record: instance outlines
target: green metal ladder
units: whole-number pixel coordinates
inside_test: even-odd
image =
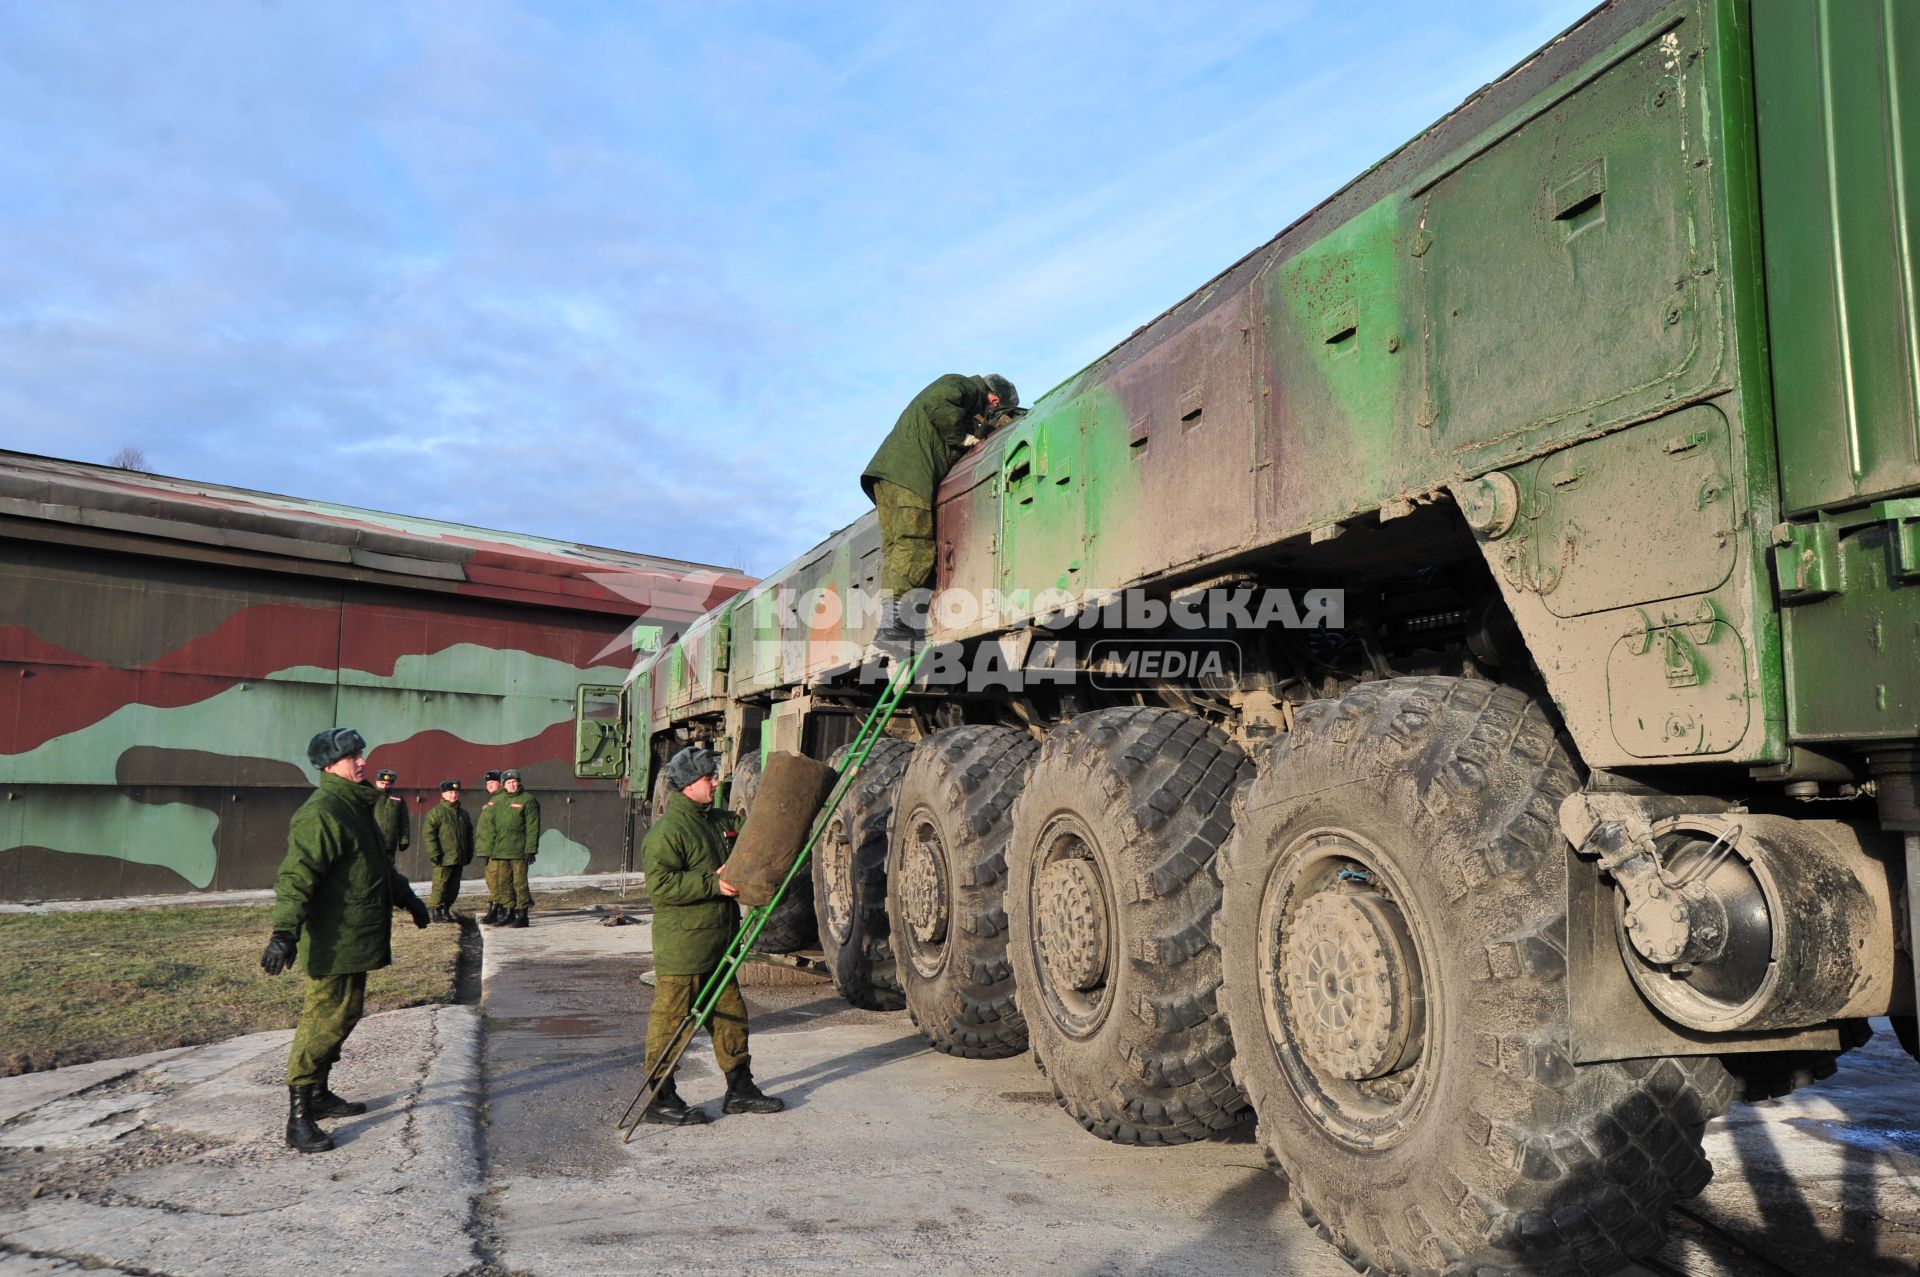
[[[649,1064],[642,1087],[615,1127],[624,1132],[622,1143],[630,1141],[648,1107],[668,1080],[699,1031],[708,1024],[722,993],[734,978],[772,913],[807,864],[810,855],[875,744],[881,736],[931,648],[923,645],[900,669],[867,716],[839,766],[838,777],[797,856],[772,898],[766,904],[750,909],[716,970],[711,974],[660,1055]]]

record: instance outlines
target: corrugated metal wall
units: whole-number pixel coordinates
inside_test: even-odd
[[[0,538],[0,899],[63,898],[268,886],[283,852],[287,818],[313,785],[303,752],[310,734],[335,723],[358,727],[371,741],[370,765],[397,769],[416,830],[444,776],[458,776],[478,791],[482,770],[516,765],[541,799],[546,826],[538,872],[559,873],[620,868],[625,853],[626,803],[611,782],[582,782],[572,776],[572,706],[576,682],[621,680],[626,668],[623,618]],[[418,846],[401,863],[416,878],[427,874]]]

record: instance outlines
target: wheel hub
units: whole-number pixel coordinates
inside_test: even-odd
[[[1059,859],[1048,865],[1040,876],[1035,918],[1040,957],[1049,978],[1060,988],[1083,991],[1094,989],[1106,976],[1108,927],[1102,895],[1092,866],[1082,859]]]
[[[944,942],[948,927],[948,898],[945,858],[936,833],[928,826],[916,830],[905,854],[905,903],[906,920],[915,939],[920,944],[932,945]]]
[[[1296,912],[1283,941],[1281,967],[1287,1019],[1299,1045],[1314,1067],[1325,1075],[1351,1081],[1379,1078],[1408,1064],[1409,1043],[1418,1043],[1414,1031],[1419,1002],[1418,969],[1397,907],[1373,891],[1326,890],[1309,897]]]

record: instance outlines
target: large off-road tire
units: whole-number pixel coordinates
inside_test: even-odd
[[[966,1058],[1006,1058],[1027,1050],[1027,1029],[1016,1004],[1014,978],[1007,954],[1006,850],[1011,830],[1011,808],[1039,746],[1024,732],[1001,726],[971,725],[939,731],[915,747],[895,798],[887,859],[888,907],[896,966],[910,1016],[936,1050]]]
[[[657,769],[650,800],[650,826],[659,822],[674,791],[668,782],[663,768]]]
[[[810,878],[803,874],[797,876],[764,924],[753,945],[755,951],[777,954],[791,953],[812,944],[817,934]],[[763,774],[760,754],[754,750],[741,759],[733,774],[729,789],[730,808],[743,818],[747,815]]]
[[[1840,1056],[1872,1039],[1872,1028],[1866,1020],[1844,1021],[1840,1027],[1843,1045],[1839,1051],[1802,1050],[1794,1051],[1733,1053],[1721,1057],[1723,1064],[1735,1079],[1739,1098],[1751,1103],[1781,1097],[1830,1077],[1836,1072]]]
[[[744,819],[749,812],[763,773],[763,767],[760,753],[757,749],[748,751],[734,768],[728,789],[728,807]]]
[[[1221,968],[1210,930],[1220,893],[1211,862],[1231,831],[1230,797],[1251,772],[1243,751],[1206,722],[1171,709],[1127,707],[1082,714],[1049,734],[1014,806],[1007,892],[1010,958],[1033,1053],[1062,1106],[1096,1136],[1126,1144],[1183,1144],[1235,1127],[1247,1116],[1246,1101],[1229,1074],[1234,1047],[1215,1004]]]
[[[885,1011],[900,1010],[905,1004],[895,967],[886,912],[886,871],[887,827],[899,781],[913,750],[906,741],[884,737],[875,741],[862,768],[839,805],[812,856],[813,887],[820,942],[835,988],[848,1003],[864,1009]],[[838,767],[850,747],[842,747],[830,760]]]
[[[1413,678],[1363,684],[1339,699],[1304,705],[1236,802],[1234,839],[1218,861],[1225,894],[1216,929],[1225,964],[1222,1002],[1234,1032],[1236,1074],[1257,1111],[1259,1138],[1290,1179],[1303,1216],[1362,1272],[1405,1274],[1588,1274],[1608,1272],[1661,1245],[1667,1207],[1702,1190],[1712,1175],[1700,1146],[1702,1126],[1733,1098],[1733,1080],[1711,1056],[1575,1066],[1569,1058],[1564,916],[1566,853],[1556,809],[1578,780],[1545,715],[1521,692],[1467,679]]]

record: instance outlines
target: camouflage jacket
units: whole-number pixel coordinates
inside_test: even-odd
[[[318,787],[292,817],[287,850],[276,877],[272,928],[299,937],[298,961],[315,978],[375,970],[391,964],[390,915],[416,897],[385,851],[371,812],[381,793],[372,786],[323,772]]]
[[[525,790],[513,795],[503,789],[491,798],[483,811],[477,838],[478,854],[491,859],[507,860],[534,859],[541,830],[539,801]]]
[[[739,905],[719,892],[717,872],[731,853],[728,831],[738,827],[736,814],[698,805],[681,793],[674,793],[645,838],[642,851],[646,887],[654,910],[652,940],[655,972],[666,975],[702,975],[717,967],[734,935],[740,919]]]
[[[885,480],[912,491],[931,504],[939,484],[962,451],[967,434],[982,432],[975,418],[988,410],[988,387],[983,377],[945,374],[923,389],[905,408],[861,476],[862,487],[871,498],[875,481]]]
[[[443,800],[432,808],[422,821],[422,835],[429,862],[437,866],[464,866],[472,860],[475,847],[474,822],[457,802],[450,803]]]
[[[382,837],[384,847],[391,859],[397,859],[398,853],[410,848],[410,817],[404,797],[389,791],[381,792],[373,810],[375,821]]]
[[[475,853],[478,858],[490,859],[492,855],[490,844],[491,840],[491,828],[494,800],[504,794],[504,789],[488,795],[475,822]]]

